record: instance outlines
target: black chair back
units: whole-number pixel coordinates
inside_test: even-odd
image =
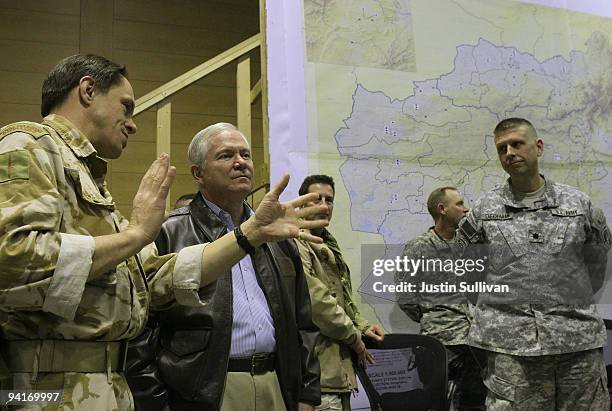
[[[445,347],[437,339],[428,336],[411,334],[387,334],[382,344],[366,343],[368,349],[374,356],[376,363],[365,369],[358,367],[357,374],[367,395],[371,411],[444,411],[448,410],[447,393],[447,385],[448,379]]]

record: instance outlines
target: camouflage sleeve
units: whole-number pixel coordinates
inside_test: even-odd
[[[352,313],[353,323],[362,334],[366,331],[372,326],[370,322],[364,317],[363,317],[357,304],[355,301],[350,280],[350,271],[348,274],[348,282],[347,287],[342,287],[346,290],[345,297],[345,305],[350,308],[350,312]]]
[[[364,333],[369,329],[372,325],[367,319],[363,317],[357,305],[353,301],[351,296],[351,301],[353,305],[354,320],[353,321],[358,330],[363,334]]]
[[[156,243],[163,235],[163,229],[156,241],[145,246],[138,254],[139,259],[142,263],[151,295],[151,305],[154,310],[166,309],[176,304],[191,306],[204,306],[208,303],[200,300],[198,291],[201,286],[202,258],[203,251],[207,243],[195,245],[183,248],[177,253],[166,253],[167,250],[162,250],[163,255],[159,255]],[[117,212],[119,229],[125,229],[128,225],[129,221]]]
[[[418,297],[417,293],[399,292],[396,295],[398,305],[403,312],[412,320],[416,322],[420,322],[422,315],[422,311],[418,302]],[[420,253],[415,251],[412,240],[411,242],[407,243],[404,249],[403,256],[404,256],[410,259],[415,258],[420,258]],[[410,282],[411,278],[405,271],[396,271],[395,276],[395,283],[399,285],[401,283],[406,281]]]
[[[354,325],[352,320],[349,316],[339,304],[337,300],[331,293],[328,287],[318,278],[312,263],[312,258],[308,244],[300,240],[296,240],[311,299],[313,321],[319,328],[322,335],[341,342],[348,345],[353,345],[357,340],[361,338],[361,334]]]
[[[159,256],[154,242],[144,248],[140,253],[151,294],[151,304],[153,309],[166,309],[176,303],[187,306],[205,306],[209,302],[201,300],[198,291],[201,286],[202,267],[203,261],[202,255],[205,247],[208,243],[195,245],[183,248],[177,253],[168,254]]]
[[[586,243],[583,249],[584,260],[588,270],[592,287],[594,293],[598,291],[603,285],[606,276],[607,262],[607,255],[611,247],[612,243],[610,231],[607,225],[606,218],[602,209],[595,207],[590,207],[590,229],[586,239]]]
[[[63,195],[67,188],[63,165],[58,147],[42,126],[27,123],[28,132],[19,131],[19,127],[14,127],[15,131],[7,130],[9,126],[0,131],[0,202],[2,206],[0,213],[0,264],[2,271],[0,278],[0,305],[12,310],[44,310],[68,319],[73,319],[81,299],[90,270],[95,244],[92,237],[86,235],[59,233],[64,208]]]

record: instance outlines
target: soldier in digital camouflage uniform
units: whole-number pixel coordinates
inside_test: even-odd
[[[316,349],[321,367],[321,404],[315,410],[350,410],[350,393],[357,388],[357,384],[351,351],[360,365],[365,366],[374,360],[365,346],[361,336],[380,343],[384,337],[384,330],[379,324],[372,324],[363,317],[354,301],[349,266],[345,263],[337,241],[326,228],[312,231],[324,240],[323,244],[315,244],[300,240],[297,243],[308,284],[312,308],[313,321],[320,328],[320,334],[317,340]],[[325,175],[312,175],[305,178],[299,190],[299,194],[316,193],[321,197],[312,204],[321,204],[324,208],[319,215],[313,217],[330,221],[333,215],[335,188],[332,177]]]
[[[601,210],[593,207],[588,196],[572,187],[554,182],[539,174],[538,159],[543,153],[543,143],[528,120],[513,118],[501,121],[495,129],[495,144],[502,167],[510,176],[506,184],[496,188],[479,199],[459,226],[457,244],[467,252],[482,243],[486,246],[489,265],[485,279],[487,283],[508,285],[510,290],[507,294],[480,294],[469,338],[470,343],[489,352],[485,384],[488,388],[487,410],[529,410],[606,411],[610,408],[602,349],[606,342],[606,330],[591,297],[602,285],[607,262],[606,255],[610,247],[610,233]]]
[[[176,302],[188,305],[200,305],[197,291],[245,255],[231,233],[210,244],[188,247],[177,254],[158,257],[152,244],[163,220],[167,193],[176,173],[165,154],[153,163],[143,178],[136,196],[130,224],[120,215],[105,185],[106,162],[102,158],[117,158],[125,147],[129,135],[137,132],[133,120],[134,96],[124,68],[102,57],[90,55],[75,55],[62,60],[51,72],[43,84],[42,123],[24,122],[11,124],[0,129],[0,365],[2,390],[63,390],[61,402],[53,404],[20,403],[20,409],[71,410],[133,410],[132,397],[122,373],[126,341],[140,334],[146,321],[149,306],[164,307]],[[279,208],[278,197],[286,185],[287,176],[262,203],[254,218],[242,224],[243,231],[253,244],[298,236],[300,227],[321,227],[315,221],[305,222],[298,218],[313,212],[312,208],[292,211],[310,198]],[[263,235],[262,226],[270,236]]]
[[[468,346],[467,341],[471,320],[470,306],[466,296],[460,293],[448,293],[442,297],[438,294],[404,293],[397,293],[398,306],[414,321],[420,323],[422,334],[434,337],[441,341],[447,349],[449,364],[449,378],[453,379],[454,393],[452,400],[457,411],[484,410],[484,404],[486,389],[482,383],[481,370],[484,365],[484,357],[481,351]],[[454,237],[459,222],[468,210],[460,193],[453,187],[441,187],[432,191],[427,200],[427,208],[433,219],[435,225],[406,244],[403,255],[412,260],[419,260],[423,258],[438,259],[445,261],[457,257],[450,243]],[[400,271],[396,272],[396,283],[407,281],[418,285],[422,282],[433,284],[448,282],[455,285],[462,276],[456,277],[454,273],[434,273],[422,269],[416,273]]]

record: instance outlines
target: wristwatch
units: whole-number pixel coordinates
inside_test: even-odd
[[[255,250],[255,247],[251,244],[247,238],[243,233],[240,228],[240,226],[238,226],[234,229],[234,233],[238,244],[245,252],[246,253],[250,255],[254,254]]]

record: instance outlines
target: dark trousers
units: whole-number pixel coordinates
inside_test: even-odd
[[[450,345],[446,347],[449,360],[448,368],[449,372],[449,382],[452,397],[451,399],[456,411],[484,411],[487,391],[482,378],[484,367],[486,367],[486,353],[479,349],[465,345]]]

